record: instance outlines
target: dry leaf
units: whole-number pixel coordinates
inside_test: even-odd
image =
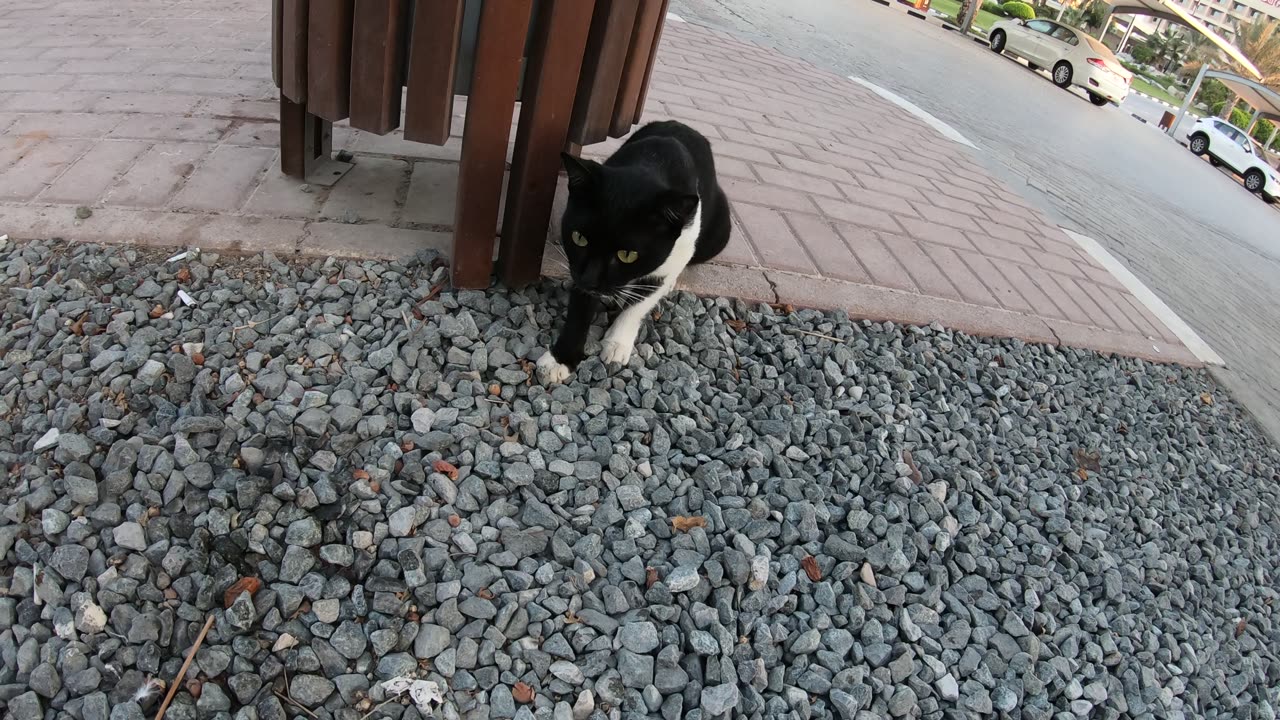
[[[816,558],[808,554],[800,563],[811,581],[816,582],[822,579],[822,572],[818,565]]]
[[[231,586],[228,589],[224,594],[224,608],[229,608],[242,593],[248,591],[251,596],[257,593],[261,589],[262,585],[261,580],[255,577],[243,577]]]
[[[1089,477],[1088,471],[1084,468],[1078,468],[1076,472],[1077,476],[1083,481],[1088,481]]]
[[[512,691],[512,695],[515,700],[522,704],[529,704],[534,700],[535,692],[531,686],[521,681],[516,683]]]
[[[197,366],[202,366],[205,361],[203,354],[199,352],[191,354],[191,359],[193,363]]]
[[[71,324],[70,329],[71,333],[77,336],[83,336],[84,332],[83,327],[89,313],[86,311],[75,321]]]
[[[440,460],[436,460],[433,467],[435,472],[443,474],[447,476],[455,482],[458,478],[458,470],[454,465],[442,459]]]
[[[487,587],[479,590],[476,594],[483,599],[488,600],[492,600],[495,596],[493,592]]]
[[[185,267],[179,269],[175,277],[177,281],[184,283],[190,282],[191,278],[191,272],[189,268]]]
[[[738,319],[729,319],[724,322],[727,325],[737,332],[741,332],[746,329],[747,325],[745,321]]]
[[[1214,396],[1207,392],[1203,392],[1199,395],[1201,402],[1205,405],[1214,405]]]
[[[358,480],[366,481],[371,479],[370,473],[363,469],[357,469],[353,471],[353,479]]]
[[[646,567],[646,589],[651,588],[658,580],[658,572],[656,568],[652,567]]]
[[[903,461],[910,469],[910,476],[913,482],[917,485],[923,484],[923,477],[909,450],[903,449],[902,454]]]
[[[1244,618],[1240,618],[1237,623],[1235,629],[1235,637],[1238,638],[1245,632],[1247,626],[1247,622]]]
[[[498,383],[493,383],[488,387],[488,391],[490,395],[495,396],[500,396],[502,391],[502,386]]]
[[[448,523],[452,528],[456,528],[460,526],[461,520],[459,516],[455,514],[451,514],[447,519]]]
[[[705,528],[707,524],[706,519],[700,516],[677,516],[672,519],[673,529],[677,532],[687,532],[696,527]]]
[[[158,319],[166,312],[162,305],[156,304],[149,313],[149,317],[152,319]]]
[[[571,610],[570,610],[565,613],[564,619],[566,624],[577,624],[581,623],[581,619]]]
[[[190,678],[187,682],[185,687],[190,694],[194,699],[199,699],[202,693],[203,681],[197,678]]]
[[[1100,472],[1100,455],[1096,452],[1092,452],[1077,448],[1074,452],[1074,458],[1078,467],[1095,472]]]

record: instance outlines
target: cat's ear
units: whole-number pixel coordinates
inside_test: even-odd
[[[596,162],[579,158],[562,151],[561,156],[568,178],[568,186],[571,191],[581,191],[593,186],[598,178],[601,166]]]
[[[698,206],[699,198],[698,194],[692,194],[672,191],[660,195],[657,211],[658,215],[665,221],[678,228],[683,228],[690,221]]]

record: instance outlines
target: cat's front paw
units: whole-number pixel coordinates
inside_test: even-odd
[[[549,349],[539,359],[536,364],[538,374],[545,383],[552,384],[562,383],[572,375],[573,369],[559,361]]]
[[[603,343],[603,348],[600,357],[605,364],[615,363],[623,366],[627,366],[634,349],[634,342],[623,342],[606,338]]]

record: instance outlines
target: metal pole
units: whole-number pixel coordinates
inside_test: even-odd
[[[1276,137],[1277,133],[1280,128],[1280,119],[1271,121],[1273,122],[1272,131],[1267,141],[1264,145],[1265,148],[1270,149]]]
[[[1122,54],[1130,38],[1132,32],[1136,23],[1136,16],[1132,15],[1131,14],[1129,24],[1116,51],[1116,55]]]
[[[1203,63],[1195,79],[1184,98],[1183,103],[1179,110],[1177,116],[1167,133],[1172,137],[1177,139],[1176,132],[1194,99],[1209,68],[1208,63]]]
[[[1106,35],[1114,15],[1109,11],[1098,37],[1099,41],[1105,42]]]
[[[961,34],[968,34],[971,30],[972,25],[977,12],[981,5],[982,0],[969,0],[967,4],[963,9],[962,17],[958,18],[960,27]]]
[[[1260,109],[1255,109],[1254,113],[1253,113],[1246,129],[1246,134],[1251,134],[1259,119],[1260,119],[1261,111]]]

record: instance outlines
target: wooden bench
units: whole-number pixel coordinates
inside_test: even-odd
[[[669,0],[273,0],[273,78],[280,89],[281,171],[302,180],[332,154],[332,123],[347,119],[353,128],[384,135],[402,125],[407,140],[442,145],[449,139],[455,94],[466,94],[452,255],[452,283],[459,288],[488,288],[493,270],[493,253],[514,105],[521,100],[498,254],[501,280],[516,287],[538,280],[560,165],[559,151],[626,135],[640,119]]]

